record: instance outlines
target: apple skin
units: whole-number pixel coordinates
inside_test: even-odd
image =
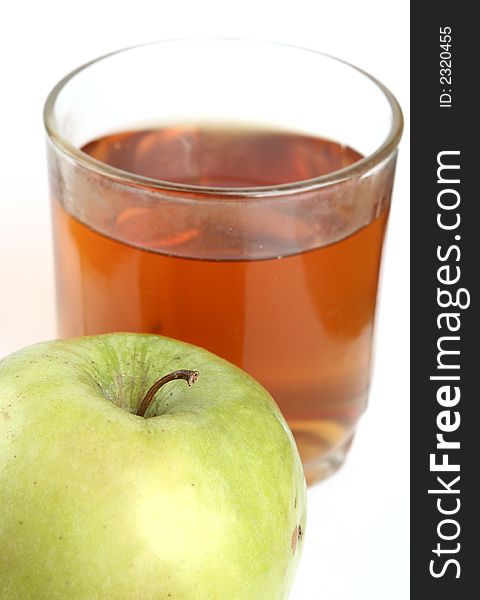
[[[0,361],[0,600],[282,600],[288,597],[303,543],[301,532],[305,531],[306,496],[303,472],[293,437],[275,403],[263,387],[240,369],[202,349],[160,336],[121,333],[37,344],[19,351]],[[198,370],[200,380],[189,388],[184,380],[167,383],[156,395],[144,419],[134,414],[149,387],[161,376],[178,369]]]

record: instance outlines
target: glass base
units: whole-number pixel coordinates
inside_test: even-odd
[[[332,449],[329,453],[312,460],[306,461],[302,458],[306,481],[308,486],[314,485],[331,476],[342,466],[349,451],[354,437],[353,431],[348,438],[340,445]],[[301,436],[302,432],[294,432],[295,437],[299,446],[302,447]]]

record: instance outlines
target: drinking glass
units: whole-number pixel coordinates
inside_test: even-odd
[[[121,331],[158,333],[202,346],[245,369],[270,391],[292,428],[310,484],[337,470],[346,456],[359,419],[367,404],[379,270],[402,123],[401,111],[394,97],[381,83],[355,67],[321,53],[281,44],[225,39],[158,42],[113,53],[81,67],[62,80],[49,95],[45,109],[53,217],[59,336],[66,337]],[[140,166],[136,171],[102,153],[102,139],[113,154],[134,137]],[[142,170],[147,150],[171,175],[160,178]],[[223,179],[201,178],[209,163],[223,173]],[[232,151],[242,137],[243,152]],[[95,142],[96,154],[86,150]],[[248,178],[241,180],[248,162]]]

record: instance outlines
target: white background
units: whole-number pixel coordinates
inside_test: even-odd
[[[378,0],[264,0],[180,0],[158,1],[85,0],[78,2],[47,0],[40,2],[11,2],[3,8],[0,29],[1,92],[0,97],[1,132],[0,147],[0,355],[55,334],[53,277],[48,198],[41,113],[43,101],[52,85],[68,71],[90,59],[117,48],[168,37],[213,36],[256,37],[308,46],[350,61],[382,80],[398,97],[408,122],[409,11],[407,2]],[[369,410],[363,419],[347,464],[335,477],[309,491],[309,518],[303,559],[290,600],[403,600],[408,598],[409,491],[408,486],[409,438],[408,337],[409,321],[408,138],[403,137],[383,267],[383,277],[377,326],[376,357]]]

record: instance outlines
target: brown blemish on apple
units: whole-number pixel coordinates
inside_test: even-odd
[[[292,535],[291,546],[293,554],[296,551],[299,541],[301,541],[303,537],[303,531],[301,525],[297,525],[299,526],[296,526]]]
[[[295,553],[297,547],[299,534],[299,530],[298,526],[296,526],[292,535],[291,544],[292,552]]]

